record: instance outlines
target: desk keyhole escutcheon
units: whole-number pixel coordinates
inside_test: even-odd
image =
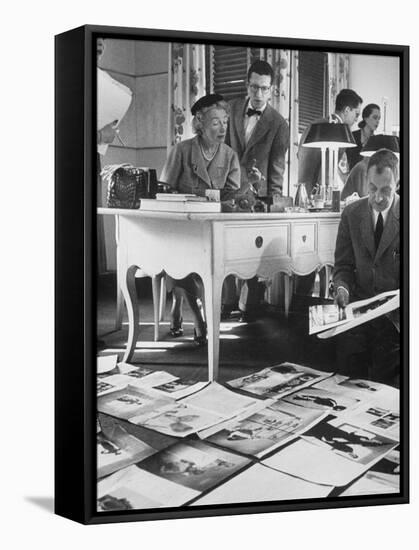
[[[263,244],[263,237],[261,236],[257,236],[255,240],[255,244],[257,248],[261,248]]]

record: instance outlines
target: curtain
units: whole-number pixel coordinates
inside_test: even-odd
[[[328,53],[328,117],[334,112],[336,96],[343,88],[348,88],[349,82],[349,54]]]
[[[299,141],[298,128],[299,117],[298,98],[298,51],[278,49],[262,49],[260,57],[270,63],[274,71],[273,94],[272,92],[271,104],[284,118],[289,125],[290,137],[290,143],[286,158],[286,166],[284,175],[283,190],[283,195],[294,196],[296,188],[298,168],[297,154]],[[267,285],[267,299],[270,304],[277,305],[281,303],[284,292],[281,275],[278,272]]]
[[[278,49],[261,49],[261,58],[267,61],[272,67],[274,71],[273,94],[272,92],[271,104],[284,118],[289,125],[290,135],[290,145],[286,159],[286,167],[284,175],[283,195],[294,195],[295,191],[294,186],[297,180],[298,125],[299,116],[298,109],[298,51]]]
[[[205,46],[196,44],[171,43],[169,50],[169,112],[168,145],[169,150],[175,144],[185,139],[193,137],[191,122],[192,118],[190,107],[194,104],[196,100],[205,95]]]

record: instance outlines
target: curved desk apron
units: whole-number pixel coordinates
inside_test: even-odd
[[[289,275],[306,275],[325,266],[333,266],[336,236],[340,217],[340,213],[298,214],[256,213],[232,213],[208,214],[168,212],[145,212],[137,210],[98,208],[98,214],[117,216],[119,229],[118,258],[117,262],[118,278],[127,308],[129,323],[128,344],[122,361],[129,361],[134,353],[139,331],[139,314],[138,301],[135,290],[135,273],[139,268],[154,279],[153,290],[154,309],[158,311],[160,298],[158,282],[165,272],[178,280],[195,271],[202,278],[205,295],[206,318],[208,333],[208,380],[217,380],[219,359],[219,331],[222,289],[224,278],[231,273],[246,280],[257,275],[268,278],[279,272]],[[156,325],[155,335],[158,339],[158,315],[155,315]]]

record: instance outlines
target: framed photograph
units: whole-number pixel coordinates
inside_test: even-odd
[[[409,48],[405,46],[92,26],[85,26],[56,35],[56,513],[85,524],[404,503],[409,499],[408,429],[409,385],[408,360]]]

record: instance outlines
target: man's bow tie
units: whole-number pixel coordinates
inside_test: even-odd
[[[246,113],[248,117],[255,115],[259,116],[263,113],[262,112],[261,110],[251,109],[253,108],[248,108]]]

